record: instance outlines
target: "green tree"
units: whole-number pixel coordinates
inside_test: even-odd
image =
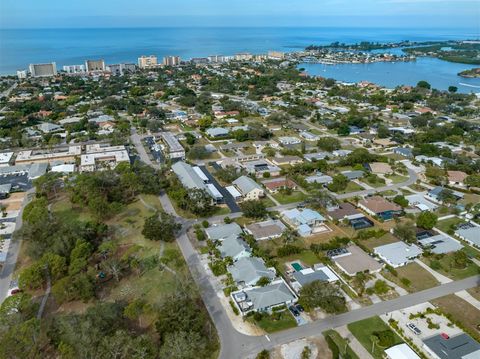
[[[164,212],[159,212],[161,213],[156,213],[145,220],[144,225],[142,232],[142,235],[146,238],[150,240],[169,242],[175,241],[175,233],[179,230],[181,226],[177,224],[174,217]]]
[[[269,279],[271,278],[266,277],[262,277],[257,281],[256,285],[262,287],[263,287],[269,284],[271,280]]]
[[[330,191],[335,192],[340,192],[346,189],[349,181],[347,177],[342,174],[337,174],[333,179],[332,183],[331,183],[327,186]]]
[[[346,311],[346,301],[337,287],[336,287],[330,283],[321,281],[314,281],[303,286],[300,291],[300,296],[299,303],[308,310],[319,307],[328,313],[340,313]]]
[[[416,222],[417,226],[426,229],[430,230],[431,229],[435,226],[438,220],[438,216],[434,213],[429,211],[423,211],[417,218]]]
[[[406,222],[404,223],[400,223],[395,226],[393,232],[393,234],[402,240],[409,243],[412,243],[416,241],[416,232],[414,223],[410,222]]]
[[[270,352],[267,350],[265,349],[263,350],[257,354],[256,359],[270,359]]]
[[[240,207],[245,217],[250,218],[264,218],[267,214],[268,213],[265,205],[262,201],[256,200],[252,200],[241,203]]]
[[[419,88],[426,89],[431,89],[431,85],[426,81],[422,80],[417,83],[417,87]]]
[[[332,152],[341,148],[341,144],[339,140],[337,138],[331,137],[323,137],[318,140],[317,145],[319,148],[325,151]]]
[[[398,195],[393,198],[393,202],[399,205],[403,208],[405,208],[409,206],[409,203],[407,199],[402,195]]]

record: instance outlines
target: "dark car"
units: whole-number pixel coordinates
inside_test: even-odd
[[[300,314],[300,313],[294,306],[290,306],[289,309],[295,317],[299,316]]]
[[[299,304],[298,303],[295,307],[300,313],[304,312],[304,310],[303,306],[302,306]]]

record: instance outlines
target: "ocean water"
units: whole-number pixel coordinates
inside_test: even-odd
[[[120,28],[84,29],[42,29],[0,30],[0,74],[14,74],[17,69],[26,69],[29,63],[56,62],[59,69],[64,65],[84,63],[86,59],[104,58],[107,64],[122,62],[136,62],[139,56],[153,54],[161,58],[167,55],[178,55],[185,59],[216,54],[230,55],[240,52],[263,53],[269,50],[290,51],[302,49],[311,44],[326,44],[336,41],[348,43],[363,41],[394,42],[404,40],[418,41],[460,39],[471,39],[479,36],[473,29],[434,29],[338,28],[325,27],[291,28],[284,27],[240,28],[203,27],[193,28],[160,28]],[[456,65],[450,73],[456,74]]]

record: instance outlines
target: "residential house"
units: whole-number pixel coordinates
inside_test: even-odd
[[[327,175],[323,175],[322,173],[317,173],[317,174],[310,176],[309,176],[305,178],[306,182],[310,184],[315,183],[323,185],[327,185],[333,182],[333,178],[332,177]]]
[[[449,236],[442,234],[438,234],[429,237],[425,237],[421,239],[418,239],[418,243],[425,249],[427,249],[431,252],[435,254],[444,254],[448,253],[455,252],[463,248],[462,244],[458,241]]]
[[[467,177],[468,177],[468,174],[462,171],[447,171],[449,185],[452,186],[466,187],[464,182]]]
[[[380,218],[384,220],[390,220],[397,216],[401,215],[403,212],[402,207],[394,203],[388,201],[382,197],[378,196],[371,196],[373,197],[368,197],[358,203],[358,206],[369,214]]]
[[[331,283],[340,280],[337,276],[331,269],[326,266],[320,264],[316,264],[313,268],[306,268],[299,271],[294,271],[291,275],[292,279],[290,283],[294,290],[298,293],[302,287],[315,281],[319,281]]]
[[[327,255],[334,261],[337,266],[349,276],[353,276],[360,272],[367,272],[372,273],[379,272],[384,266],[378,262],[373,258],[363,251],[362,249],[355,245],[350,245],[346,248],[342,248],[331,251],[327,251]]]
[[[295,182],[288,178],[282,177],[283,178],[279,178],[268,180],[262,181],[262,183],[265,187],[270,193],[277,193],[281,190],[288,189],[295,190],[297,189],[297,185]]]
[[[249,234],[253,236],[255,240],[259,241],[260,240],[267,240],[281,237],[284,232],[287,228],[280,220],[269,220],[261,222],[255,223],[245,226],[245,231]]]
[[[425,198],[425,194],[417,193],[419,194],[414,194],[406,196],[405,197],[405,198],[408,202],[410,207],[415,207],[419,209],[421,211],[435,211],[438,207],[438,205],[430,201]]]
[[[294,208],[290,210],[284,211],[281,215],[283,219],[297,231],[300,236],[305,237],[310,235],[314,233],[317,226],[322,225],[325,219],[322,215],[315,211],[307,208],[301,209]]]
[[[443,159],[436,157],[432,157],[421,155],[419,155],[415,157],[415,159],[416,161],[424,163],[428,163],[430,162],[435,165],[439,167],[443,167],[444,161]]]
[[[316,153],[308,153],[304,155],[304,159],[309,162],[313,162],[322,160],[328,158],[330,155],[330,153],[326,152],[318,152]]]
[[[364,177],[365,173],[364,171],[359,170],[356,170],[352,171],[344,171],[340,173],[345,176],[349,180],[351,181],[357,179]]]
[[[404,343],[396,345],[384,350],[387,359],[421,359],[421,357],[417,355],[415,351],[410,348],[406,343]]]
[[[355,230],[358,230],[373,227],[374,223],[369,219],[365,216],[350,203],[346,202],[347,203],[342,203],[336,208],[329,211],[327,215],[333,220],[342,221],[346,220]]]
[[[303,131],[298,134],[307,141],[317,141],[321,138],[320,137],[319,135],[316,135],[308,131]]]
[[[412,244],[408,244],[402,241],[396,242],[380,246],[374,248],[374,253],[378,255],[381,259],[394,268],[400,267],[405,265],[411,262],[416,258],[420,256],[423,252],[421,248],[416,245]]]
[[[300,138],[288,136],[283,136],[285,137],[279,137],[278,140],[282,145],[293,145],[300,144],[301,142]]]
[[[243,233],[242,229],[238,224],[233,222],[234,223],[216,225],[206,228],[205,231],[207,238],[213,241],[222,241],[226,239],[231,236],[239,236]]]
[[[256,182],[248,176],[242,176],[232,182],[241,194],[243,199],[248,201],[249,200],[257,200],[265,196],[265,193],[262,187]]]
[[[242,258],[251,256],[251,250],[247,243],[236,235],[232,234],[221,242],[218,248],[222,257],[223,258],[230,257],[235,262]]]
[[[480,248],[480,227],[478,226],[472,225],[468,228],[461,228],[456,230],[455,233],[456,235],[470,244],[478,248]]]
[[[378,162],[374,162],[372,163],[366,164],[367,169],[374,174],[379,174],[384,175],[389,174],[393,174],[393,170],[389,164],[388,163]]]
[[[463,199],[464,195],[462,192],[455,191],[446,189],[444,188],[445,187],[437,186],[427,192],[425,196],[428,199],[437,203],[444,203],[444,195],[445,195],[444,191],[447,190],[449,191],[456,201]]]
[[[266,286],[245,289],[231,294],[231,297],[239,309],[241,314],[245,315],[252,311],[261,312],[271,312],[273,308],[283,306],[288,306],[296,302],[297,297],[293,291],[288,286],[283,279],[279,279]]]
[[[280,175],[281,169],[270,162],[264,159],[260,159],[258,160],[249,161],[243,163],[243,165],[249,174],[255,174],[256,177],[263,177],[266,172],[273,177]]]
[[[209,128],[204,132],[206,133],[208,137],[216,139],[219,138],[224,138],[229,136],[229,130],[225,128],[216,127],[214,128]]]
[[[404,157],[409,158],[413,158],[413,153],[411,149],[410,148],[406,148],[398,147],[393,150],[394,154],[397,154]]]
[[[303,159],[297,156],[291,155],[293,156],[274,157],[271,162],[278,166],[285,165],[294,165],[298,164],[303,163]]]
[[[263,260],[263,259],[256,257],[245,257],[241,258],[232,265],[228,267],[228,270],[231,274],[235,282],[240,286],[244,287],[248,287],[255,286],[259,280],[264,277],[272,280],[276,277],[276,273],[274,269],[267,269]]]

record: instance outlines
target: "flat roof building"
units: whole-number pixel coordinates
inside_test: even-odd
[[[194,189],[205,190],[212,198],[215,203],[220,203],[224,201],[223,196],[214,185],[209,183],[205,183],[205,178],[199,175],[197,170],[196,170],[191,166],[183,161],[179,161],[172,165],[172,169],[175,174],[184,187],[188,189]]]
[[[148,68],[156,67],[158,64],[158,60],[157,56],[153,55],[147,56],[144,55],[138,58],[138,64],[139,68],[143,69]]]
[[[80,172],[91,172],[106,169],[112,169],[122,162],[126,162],[130,163],[130,158],[125,146],[113,146],[97,144],[86,146],[86,154],[81,155],[80,167],[79,168]]]
[[[86,60],[85,63],[85,68],[87,72],[98,72],[105,71],[106,69],[105,63],[103,59],[98,59],[100,60]]]
[[[62,148],[56,148],[52,150],[27,150],[18,152],[16,157],[15,164],[45,163],[50,163],[54,161],[75,162],[76,157],[81,156],[81,146],[76,145]]]
[[[183,147],[173,133],[169,132],[162,132],[161,134],[161,138],[167,147],[167,151],[165,151],[166,158],[167,157],[171,159],[185,159],[185,151]]]
[[[480,357],[480,344],[470,336],[464,333],[446,339],[441,335],[437,335],[423,340],[424,347],[431,356],[436,359],[472,359]]]
[[[406,265],[422,254],[423,252],[421,248],[413,244],[410,245],[402,241],[396,242],[380,246],[374,248],[374,253],[378,255],[381,259],[394,268]]]
[[[53,62],[52,63],[36,64],[30,64],[29,66],[29,70],[32,77],[48,77],[57,76],[57,71],[56,64],[57,63]]]

